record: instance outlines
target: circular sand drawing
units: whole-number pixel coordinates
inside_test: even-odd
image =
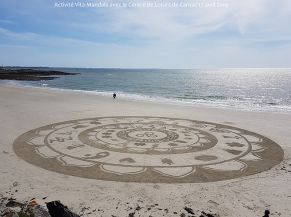
[[[226,125],[190,120],[155,117],[103,117],[89,119],[75,120],[53,124],[38,128],[25,133],[16,139],[14,143],[14,149],[18,156],[31,163],[46,169],[70,175],[95,179],[130,182],[159,182],[163,183],[196,182],[207,182],[230,179],[253,174],[269,169],[283,160],[283,152],[279,145],[265,137],[249,131]]]

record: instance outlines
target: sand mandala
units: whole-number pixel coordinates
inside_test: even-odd
[[[25,160],[39,167],[65,174],[88,178],[116,181],[135,182],[170,183],[189,182],[207,182],[230,179],[262,172],[281,162],[283,158],[283,152],[279,145],[264,136],[245,130],[226,125],[190,120],[155,117],[103,117],[70,121],[52,124],[32,130],[22,135],[15,140],[14,147],[16,154]]]

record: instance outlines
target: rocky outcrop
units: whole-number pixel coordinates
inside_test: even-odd
[[[21,202],[15,200],[17,199],[11,198],[5,198],[5,197],[0,199],[0,216],[3,217],[81,217],[69,210],[67,206],[63,205],[60,201],[53,201],[46,203],[47,207],[47,208],[38,204],[35,199],[29,200],[31,201]]]
[[[47,70],[41,69],[42,70],[36,69],[14,69],[4,68],[0,68],[0,80],[12,80],[33,81],[48,80],[52,80],[57,78],[60,76],[70,75],[74,75],[77,73],[70,73],[58,71],[51,70]]]

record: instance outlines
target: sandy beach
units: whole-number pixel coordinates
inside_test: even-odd
[[[22,200],[28,200],[35,197],[39,204],[54,200],[60,200],[75,212],[87,216],[140,216],[181,216],[190,214],[183,208],[190,207],[198,217],[202,210],[221,216],[251,217],[263,216],[264,210],[269,209],[272,216],[291,216],[291,163],[290,159],[291,153],[291,114],[259,112],[237,111],[229,109],[174,105],[150,102],[129,101],[79,92],[54,90],[24,87],[6,86],[0,85],[0,118],[1,122],[0,151],[0,193],[2,197],[12,197]],[[174,119],[202,121],[241,129],[258,134],[279,145],[284,152],[284,158],[282,162],[257,173],[218,181],[180,183],[174,181],[170,183],[154,182],[131,181],[131,179],[125,179],[121,181],[92,178],[78,177],[44,168],[28,162],[17,154],[13,148],[13,144],[16,138],[30,130],[57,123],[81,119],[90,119],[106,117],[121,117],[119,116],[150,117],[162,117]],[[162,136],[163,132],[159,134],[153,136]]]

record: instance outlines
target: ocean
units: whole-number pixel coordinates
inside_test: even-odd
[[[112,69],[108,68],[104,69],[98,68],[48,68],[51,70],[56,70],[66,72],[80,73],[81,74],[62,76],[56,80],[42,81],[1,81],[1,83],[7,83],[17,85],[31,86],[43,88],[53,88],[79,91],[111,97],[115,91],[118,98],[133,100],[152,101],[177,104],[190,105],[205,105],[215,107],[220,107],[233,109],[258,111],[286,112],[291,113],[291,69],[271,68],[250,68],[228,69]]]

